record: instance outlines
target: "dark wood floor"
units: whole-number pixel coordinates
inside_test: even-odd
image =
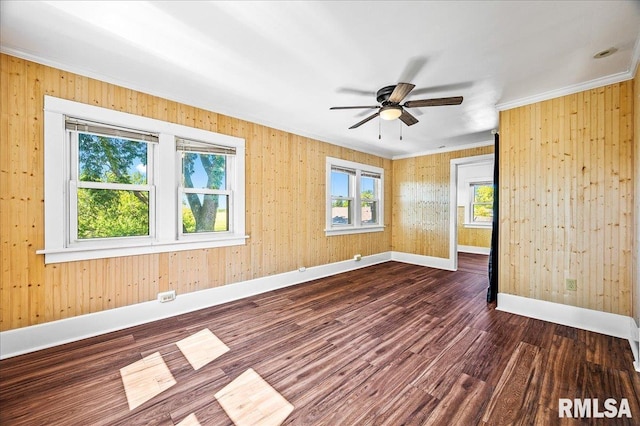
[[[488,256],[484,255],[479,255],[459,252],[458,255],[458,271],[467,272],[488,276]]]
[[[194,412],[202,425],[232,425],[213,394],[251,367],[296,408],[284,423],[294,425],[492,425],[511,424],[530,425],[583,424],[576,420],[558,419],[558,398],[628,398],[633,419],[599,420],[605,424],[640,424],[640,375],[632,370],[632,356],[627,341],[501,312],[486,304],[486,256],[461,255],[459,272],[449,272],[394,262],[390,262],[261,295],[177,317],[9,359],[0,362],[0,425],[94,425],[175,424]],[[158,350],[178,383],[130,412],[118,370]],[[174,343],[207,327],[231,349],[224,355],[197,371],[190,367]]]

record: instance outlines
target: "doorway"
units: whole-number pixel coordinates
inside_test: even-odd
[[[487,232],[490,240],[491,226],[486,224],[486,215],[482,215],[482,203],[476,195],[482,189],[482,185],[488,183],[493,184],[493,175],[494,153],[476,156],[452,159],[450,173],[451,178],[450,187],[450,251],[449,256],[454,270],[458,269],[458,252],[484,254],[490,253],[483,247]],[[459,230],[468,230],[470,241],[478,241],[478,243],[466,244],[459,244]],[[462,236],[467,237],[464,231]]]

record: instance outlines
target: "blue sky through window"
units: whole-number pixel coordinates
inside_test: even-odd
[[[226,189],[226,173],[221,173],[220,179],[221,179],[219,187],[215,188],[211,188],[207,187],[208,177],[200,158],[202,156],[208,156],[212,157],[216,156],[212,154],[190,153],[185,153],[185,161],[189,156],[193,161],[193,172],[190,176],[192,181],[192,186],[188,186],[191,188],[204,189],[204,188],[215,189]],[[188,171],[183,167],[183,172],[185,173]]]
[[[375,194],[375,182],[374,178],[362,177],[361,182],[361,191],[362,193],[369,192],[373,194]]]
[[[349,197],[349,174],[333,171],[331,173],[331,195],[334,196]]]
[[[349,175],[345,173],[335,171],[331,171],[331,195],[334,196],[349,197]],[[369,192],[367,193],[376,194],[376,179],[367,177],[361,177],[360,188],[362,193]]]

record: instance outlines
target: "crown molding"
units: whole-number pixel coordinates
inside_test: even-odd
[[[390,159],[397,160],[417,157],[437,154],[444,153],[476,148],[494,145],[494,141],[492,138],[491,140],[469,144],[459,145],[448,147],[429,150],[414,153],[394,156]]]
[[[630,69],[629,68],[629,73],[631,76],[631,78],[634,78],[637,71],[638,66],[640,62],[640,37],[637,38],[636,42],[631,60]]]
[[[499,111],[503,111],[544,101],[585,91],[600,87],[633,79],[633,75],[630,70],[599,78],[582,83],[572,85],[531,96],[522,98],[507,102],[497,104],[495,108]]]

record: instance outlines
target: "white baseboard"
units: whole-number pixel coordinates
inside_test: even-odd
[[[11,357],[75,341],[198,310],[262,293],[369,266],[391,260],[391,251],[363,257],[360,261],[350,260],[308,268],[303,271],[293,271],[180,295],[173,301],[165,303],[151,301],[26,327],[0,332],[0,360]]]
[[[474,254],[490,255],[490,248],[484,247],[471,246],[463,245],[458,245],[458,252],[460,252]]]
[[[498,293],[497,310],[542,320],[620,338],[628,339],[632,337],[629,325],[630,317],[621,315],[540,300],[503,293]]]
[[[393,251],[391,254],[391,260],[422,266],[452,271],[456,270],[456,259],[441,258],[400,252]]]

